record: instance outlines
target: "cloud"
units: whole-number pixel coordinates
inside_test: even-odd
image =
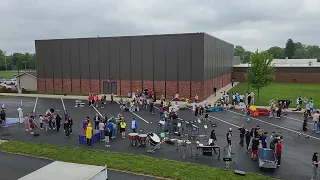
[[[316,44],[320,42],[318,31],[320,27],[320,0],[270,0],[266,1],[248,0],[237,1],[231,0],[204,0],[200,1],[184,0],[161,1],[157,0],[137,0],[133,1],[123,0],[70,0],[66,1],[58,0],[53,1],[33,0],[0,0],[0,19],[2,23],[0,30],[0,48],[10,53],[17,52],[34,52],[34,40],[39,39],[69,38],[80,37],[111,36],[145,34],[178,33],[189,32],[205,32],[236,45],[241,45],[249,50],[266,49],[274,45],[283,46],[288,38],[307,44]]]

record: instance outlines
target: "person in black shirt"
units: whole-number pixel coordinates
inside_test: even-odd
[[[213,146],[215,145],[214,142],[215,141],[217,141],[216,135],[215,132],[214,128],[211,132],[210,137],[211,140],[212,138],[212,142],[208,145]],[[217,153],[215,148],[213,148],[215,155]]]
[[[213,88],[214,94],[214,96],[216,96],[217,88],[215,87]]]
[[[315,180],[317,176],[318,166],[320,163],[318,160],[318,154],[316,151],[313,155],[312,159],[313,171],[313,176],[311,180]]]
[[[250,131],[246,131],[245,137],[246,139],[246,150],[249,151],[249,147],[251,140],[251,135]]]
[[[68,117],[69,129],[69,133],[72,134],[72,132],[73,120],[71,116]]]
[[[65,136],[68,137],[70,136],[70,124],[68,120],[66,119],[64,123],[64,126]]]
[[[309,130],[308,126],[307,122],[308,123],[306,118],[303,122],[303,131],[306,135],[308,132],[308,128]],[[307,135],[304,137],[309,138],[309,136]],[[299,136],[301,135],[300,133]]]
[[[231,140],[232,134],[232,130],[231,127],[226,135],[227,141],[227,146],[223,149],[226,150],[226,148],[231,146],[232,145]]]
[[[244,127],[244,125],[241,125],[243,126],[239,128],[240,134],[240,140],[239,144],[243,147],[244,143],[244,138],[246,131]]]
[[[56,119],[56,129],[58,133],[60,131],[61,121],[62,120],[61,115],[57,114]]]
[[[257,160],[257,154],[259,146],[259,142],[258,138],[254,138],[252,141],[252,150],[251,159],[255,161]]]

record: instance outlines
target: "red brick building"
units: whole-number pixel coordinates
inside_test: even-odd
[[[274,61],[276,68],[276,70],[274,74],[275,76],[275,82],[294,83],[320,83],[320,61],[317,59],[275,59]],[[246,81],[245,74],[248,68],[250,71],[250,68],[248,64],[241,64],[239,65],[235,65],[233,69],[232,78],[236,80],[235,81],[239,82],[243,82]]]
[[[152,89],[156,92],[158,96],[163,95],[167,97],[173,97],[175,93],[179,93],[181,97],[191,98],[197,94],[201,99],[205,98],[212,94],[214,86],[219,89],[231,82],[231,74],[233,66],[233,62],[234,46],[224,41],[204,33],[189,33],[185,34],[151,35],[141,36],[109,37],[69,39],[41,40],[35,40],[36,50],[38,85],[38,91],[52,93],[85,94],[91,90],[95,93],[112,93],[120,95],[125,95],[138,89]]]

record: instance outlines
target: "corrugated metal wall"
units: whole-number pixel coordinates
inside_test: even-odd
[[[204,34],[204,80],[208,80],[217,77],[221,76],[225,74],[231,73],[233,69],[234,51],[234,46],[231,44],[219,39],[207,34]]]
[[[165,35],[145,36],[122,37],[100,38],[89,38],[56,40],[42,40],[36,41],[37,72],[39,78],[62,78],[85,79],[107,79],[111,78],[119,80],[135,80],[174,81],[203,81],[203,74],[204,62],[202,61],[204,54],[203,46],[204,38],[203,33],[196,33],[192,34]]]

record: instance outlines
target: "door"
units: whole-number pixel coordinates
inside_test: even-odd
[[[109,89],[110,85],[109,87],[110,83],[108,81],[104,81],[103,84],[103,93],[106,94],[110,94],[110,87]]]
[[[224,87],[223,78],[222,76],[221,78],[221,86],[222,84],[221,88],[223,88]]]
[[[117,94],[117,82],[111,82],[111,93],[116,94]]]

